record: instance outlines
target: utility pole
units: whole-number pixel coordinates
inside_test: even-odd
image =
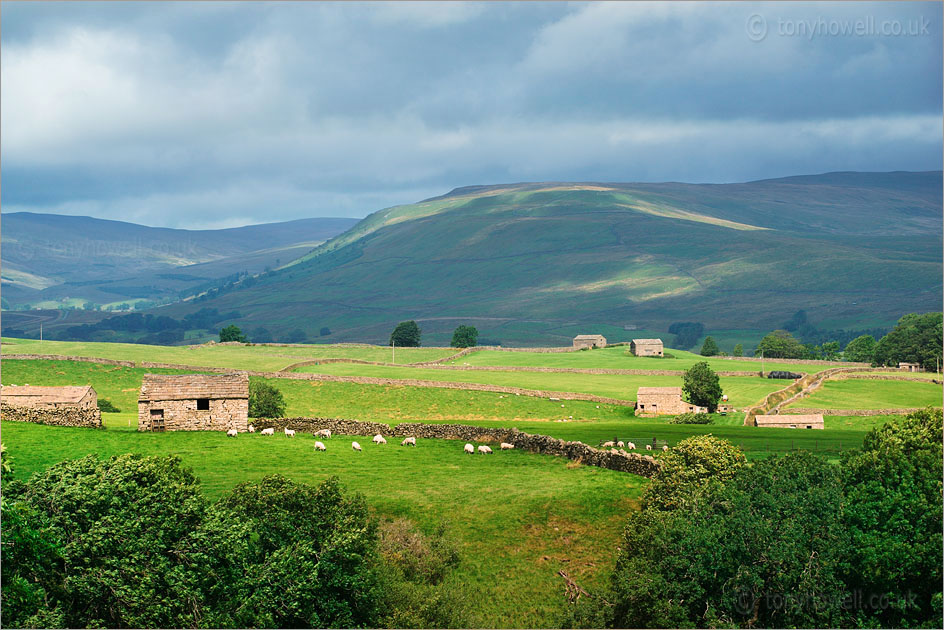
[[[40,340],[42,343],[43,339],[43,334],[42,321],[40,324]]]
[[[391,339],[392,347],[392,363],[396,364],[395,357],[395,339]]]

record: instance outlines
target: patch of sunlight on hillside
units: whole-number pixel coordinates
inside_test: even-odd
[[[700,214],[668,206],[658,205],[636,199],[626,195],[618,194],[613,197],[624,199],[626,203],[616,204],[622,207],[652,215],[720,226],[735,230],[746,231],[768,230],[768,228],[751,225]]]
[[[6,263],[2,272],[2,280],[6,282],[17,284],[36,289],[43,289],[60,283],[55,280],[27,272],[15,269],[11,269]]]

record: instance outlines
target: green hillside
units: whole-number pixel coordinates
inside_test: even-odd
[[[710,328],[770,330],[802,307],[812,320],[848,328],[890,325],[904,312],[935,309],[941,301],[941,172],[925,173],[843,173],[726,185],[546,183],[464,188],[438,198],[379,211],[285,268],[256,279],[253,285],[161,311],[174,315],[204,306],[241,311],[244,325],[264,325],[275,331],[298,327],[313,333],[322,325],[332,328],[331,341],[385,341],[394,323],[405,318],[419,321],[430,344],[444,344],[457,323],[473,323],[487,340],[512,344],[561,344],[580,330],[606,325],[619,341],[638,335],[622,328],[627,325],[663,332],[672,321],[700,321]]]

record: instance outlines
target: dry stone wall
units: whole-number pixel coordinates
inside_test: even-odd
[[[58,355],[34,354],[5,354],[1,356],[3,360],[51,360],[64,361],[83,362],[126,367],[135,367],[135,363],[131,361],[116,360],[93,357]]]
[[[540,454],[564,457],[588,465],[649,477],[655,475],[661,468],[661,463],[651,456],[617,451],[600,450],[580,442],[562,440],[548,436],[525,433],[513,428],[492,428],[454,424],[401,423],[393,427],[383,423],[340,419],[296,417],[298,418],[254,419],[252,424],[257,428],[274,428],[278,431],[288,428],[307,433],[328,429],[339,435],[374,435],[379,433],[388,436],[426,438],[498,443],[505,442],[513,444],[517,449]]]
[[[826,416],[869,416],[892,415],[907,415],[921,410],[921,408],[899,408],[877,409],[823,409],[801,408],[791,408],[783,411],[783,415],[795,415],[818,414]]]
[[[48,425],[82,427],[102,428],[101,412],[97,408],[31,407],[16,407],[0,403],[0,416],[5,421],[29,422]]]

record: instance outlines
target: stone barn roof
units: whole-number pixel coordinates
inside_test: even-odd
[[[632,342],[638,345],[662,345],[662,339],[633,339]]]
[[[248,399],[248,386],[249,380],[247,374],[234,373],[213,375],[201,374],[167,375],[144,374],[138,401],[209,399]]]
[[[597,334],[582,334],[576,336],[575,339],[580,340],[593,340],[603,338],[603,335]]]
[[[644,395],[677,395],[681,397],[682,393],[682,387],[639,387],[637,391],[637,396]]]
[[[24,386],[9,385],[0,387],[0,396],[4,401],[12,404],[23,403],[79,403],[92,389],[91,385],[79,386]]]

